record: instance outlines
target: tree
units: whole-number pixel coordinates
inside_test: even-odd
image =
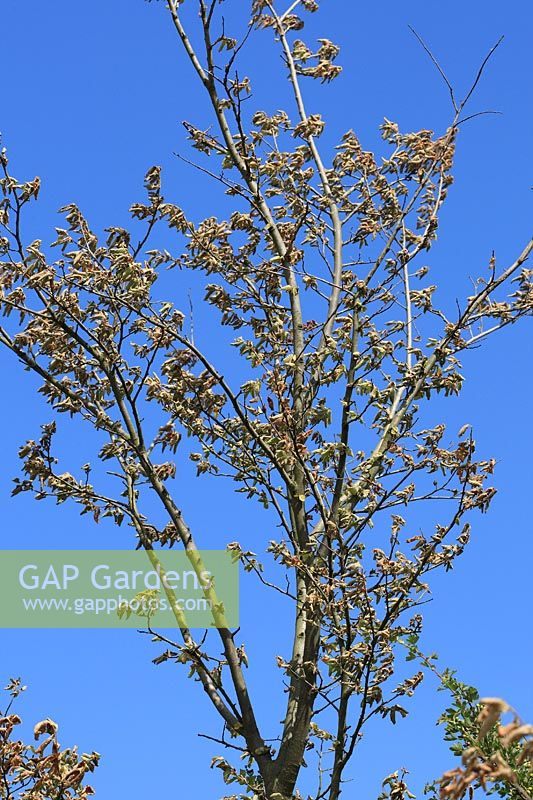
[[[217,628],[222,660],[210,636],[199,639],[178,620],[181,638],[156,659],[186,663],[224,723],[223,745],[245,757],[243,769],[218,755],[214,762],[242,796],[283,800],[298,797],[298,780],[304,764],[317,775],[316,799],[338,800],[351,758],[368,720],[378,716],[393,721],[407,713],[401,700],[412,695],[423,678],[423,668],[405,678],[397,676],[396,659],[405,653],[427,666],[417,647],[430,574],[450,569],[469,541],[471,512],[487,510],[495,490],[489,485],[495,461],[477,458],[470,425],[452,442],[443,426],[425,423],[438,395],[458,395],[463,382],[459,357],[498,331],[532,313],[533,291],[528,263],[533,241],[518,249],[515,261],[500,268],[493,254],[470,294],[451,311],[435,306],[424,260],[436,239],[440,212],[449,192],[457,135],[470,114],[466,108],[492,50],[462,101],[437,63],[451,95],[451,125],[439,136],[428,130],[405,134],[389,119],[381,127],[386,154],[380,162],[349,130],[328,159],[321,151],[322,117],[306,110],[303,87],[307,79],[327,83],[339,76],[338,47],[325,38],[315,46],[299,38],[307,15],[319,11],[316,0],[298,0],[282,13],[271,0],[253,0],[248,34],[241,42],[227,34],[218,2],[167,0],[166,11],[209,105],[216,126],[206,131],[185,123],[192,145],[204,159],[199,166],[223,187],[232,210],[227,221],[208,216],[197,224],[162,194],[160,168],[152,167],[144,178],[148,198],[131,206],[132,232],[113,226],[100,238],[74,203],[65,207],[66,228],[58,228],[53,250],[23,239],[25,207],[39,196],[40,179],[21,182],[11,175],[5,150],[1,155],[3,199],[0,210],[4,324],[0,340],[26,368],[43,378],[41,390],[57,416],[66,413],[93,430],[116,487],[88,463],[75,474],[57,471],[54,450],[55,421],[43,426],[42,435],[21,448],[23,476],[13,490],[79,503],[83,512],[130,524],[139,546],[150,552],[179,543],[196,564],[200,543],[182,515],[175,463],[191,459],[198,471],[231,479],[247,498],[259,501],[272,517],[270,541],[227,544],[260,591],[281,593],[294,615],[293,651],[277,659],[287,687],[282,728],[275,748],[259,725],[245,675],[247,660],[241,631]],[[157,280],[164,269],[192,270],[205,277],[205,301],[236,336],[225,363],[216,365],[191,333],[190,311],[160,297]],[[251,81],[239,70],[246,40],[266,28],[280,47],[294,101],[293,112],[250,110]],[[434,529],[413,534],[414,521],[423,505],[436,509]],[[199,30],[190,35],[182,19],[183,6],[197,7]],[[170,228],[169,250],[151,246],[155,228]],[[149,516],[155,497],[168,521],[162,531]],[[259,544],[274,564],[264,565],[254,551]]]

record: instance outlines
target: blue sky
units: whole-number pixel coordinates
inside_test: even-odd
[[[210,124],[205,102],[178,46],[162,4],[130,0],[94,0],[90,3],[3,0],[1,10],[3,77],[0,129],[15,172],[21,179],[41,175],[43,188],[31,222],[32,235],[51,241],[59,206],[74,200],[98,227],[126,223],[129,204],[142,196],[142,177],[151,164],[162,164],[166,193],[194,216],[224,213],[224,199],[173,153],[188,154],[180,120]],[[515,256],[531,235],[531,132],[533,125],[530,53],[533,14],[527,2],[369,3],[323,0],[323,11],[310,30],[342,45],[343,77],[311,98],[328,122],[330,142],[352,127],[370,150],[379,144],[377,129],[384,116],[399,122],[402,129],[442,128],[450,118],[446,89],[407,27],[412,24],[429,43],[459,90],[467,88],[484,54],[503,33],[505,37],[472,101],[471,111],[497,109],[502,115],[482,117],[466,125],[460,136],[455,185],[443,215],[439,243],[430,256],[446,302],[469,291],[470,276],[484,269],[493,248],[502,265]],[[531,508],[531,326],[528,321],[503,333],[465,360],[466,387],[460,399],[449,402],[443,412],[452,432],[466,422],[473,423],[480,452],[498,459],[496,482],[499,492],[488,516],[476,517],[472,544],[452,574],[434,581],[435,600],[426,609],[425,649],[438,651],[443,665],[454,666],[465,681],[475,683],[483,694],[503,696],[533,721],[531,609]],[[200,731],[217,735],[218,728],[201,690],[190,685],[178,667],[151,665],[157,650],[142,636],[130,631],[0,631],[0,681],[19,674],[30,687],[19,708],[28,721],[50,715],[61,724],[61,741],[100,751],[104,758],[94,782],[101,800],[123,795],[135,800],[167,791],[179,796],[216,797],[223,795],[221,782],[206,766],[218,748],[195,735]],[[3,382],[0,404],[4,426],[0,485],[1,547],[128,547],[127,533],[93,526],[74,509],[9,497],[12,477],[17,474],[17,448],[50,414],[32,391],[37,382],[1,351]],[[390,771],[406,766],[417,789],[451,764],[434,723],[443,702],[429,681],[412,704],[412,715],[394,728],[387,726],[365,738],[354,764],[354,792],[377,797],[380,780]],[[190,481],[184,492],[184,514],[211,545],[238,539],[254,548],[269,535],[263,514],[219,483]],[[251,689],[259,696],[260,716],[270,722],[282,716],[282,705],[272,708],[273,657],[284,647],[285,637],[265,637],[276,609],[254,602],[255,595],[244,585],[243,629],[259,621],[261,636],[246,636],[247,651],[266,666],[254,666]],[[282,67],[263,34],[253,46],[256,105],[277,108],[286,89],[275,77]],[[63,435],[62,456],[76,460],[87,445],[86,432],[74,427]],[[235,20],[244,0],[227,0],[229,20]],[[212,328],[202,334],[217,352]]]

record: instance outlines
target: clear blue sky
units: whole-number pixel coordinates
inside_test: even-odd
[[[98,227],[125,223],[128,205],[142,196],[142,176],[151,164],[163,164],[166,193],[194,215],[223,214],[224,204],[216,192],[172,154],[187,151],[179,121],[186,119],[208,125],[204,100],[179,49],[162,4],[130,0],[94,0],[90,3],[3,0],[1,13],[3,78],[0,126],[16,174],[27,179],[39,173],[44,185],[33,223],[35,237],[51,240],[58,206],[75,200]],[[442,234],[431,258],[448,300],[469,291],[469,276],[483,269],[494,247],[502,264],[515,255],[531,234],[532,136],[531,46],[533,15],[528,2],[459,2],[361,3],[350,0],[325,0],[317,33],[342,45],[343,76],[311,102],[327,118],[332,139],[353,126],[369,149],[378,145],[377,127],[385,115],[405,129],[442,128],[450,116],[445,88],[407,27],[412,24],[427,40],[457,86],[466,88],[488,48],[504,33],[506,38],[487,70],[470,110],[499,109],[501,116],[479,118],[466,126],[460,137],[455,185],[443,217]],[[426,608],[425,648],[439,651],[442,664],[454,667],[484,694],[503,696],[533,721],[531,606],[532,551],[531,546],[531,459],[532,327],[527,322],[502,334],[465,361],[466,387],[460,400],[449,403],[443,413],[452,431],[467,421],[474,425],[480,452],[498,459],[496,478],[499,493],[488,516],[476,518],[472,545],[453,573],[434,582],[435,601]],[[105,756],[94,782],[101,800],[158,796],[216,798],[224,793],[218,776],[206,768],[218,747],[195,737],[201,731],[215,735],[220,730],[200,689],[188,683],[179,667],[151,665],[156,652],[146,638],[130,631],[0,631],[0,680],[19,674],[30,687],[19,708],[29,722],[50,715],[61,724],[61,742],[99,751]],[[25,438],[34,437],[51,412],[31,393],[36,382],[0,351],[4,387],[0,399],[4,431],[0,477],[1,547],[128,547],[127,533],[94,527],[73,508],[34,503],[28,496],[10,499],[11,479],[18,471],[16,449]],[[381,778],[397,768],[409,768],[415,789],[438,775],[451,764],[434,723],[443,701],[428,682],[412,705],[412,715],[394,728],[385,726],[365,739],[354,762],[355,783],[345,796],[377,797]],[[214,545],[237,539],[256,549],[270,534],[259,511],[218,484],[191,481],[184,490],[186,517]],[[262,635],[245,637],[250,656],[268,658],[263,670],[255,663],[251,688],[260,699],[260,718],[271,723],[283,715],[269,697],[274,655],[284,648],[285,635],[265,636],[274,609],[254,604],[254,595],[244,586],[243,628],[259,620]],[[277,107],[279,86],[272,77],[281,66],[261,36],[254,46],[257,106]],[[78,461],[86,433],[74,428],[64,437],[63,454]],[[229,19],[247,2],[227,0]]]

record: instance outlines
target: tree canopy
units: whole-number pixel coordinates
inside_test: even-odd
[[[201,171],[209,173],[227,195],[227,218],[212,216],[206,196],[204,220],[194,221],[162,188],[161,168],[154,166],[145,175],[145,197],[131,206],[132,229],[112,226],[101,237],[74,202],[63,208],[65,222],[50,245],[24,239],[26,207],[38,200],[40,179],[20,180],[12,175],[6,151],[1,154],[0,240],[3,326],[0,341],[26,369],[38,375],[54,418],[20,449],[22,473],[13,492],[77,503],[83,513],[132,527],[132,544],[153,554],[161,547],[183,547],[198,570],[202,538],[182,514],[178,466],[191,460],[198,474],[216,475],[269,512],[270,531],[244,542],[223,542],[257,586],[258,599],[272,591],[282,595],[294,625],[292,651],[277,657],[282,682],[269,690],[283,720],[279,730],[262,730],[247,681],[245,639],[255,632],[223,628],[199,635],[178,619],[178,642],[152,630],[154,640],[166,646],[156,660],[182,663],[207,695],[224,728],[219,742],[227,751],[213,759],[236,798],[298,799],[302,770],[315,776],[314,800],[340,798],[352,756],[370,719],[396,721],[433,662],[417,648],[433,572],[449,570],[468,544],[473,513],[490,508],[494,460],[478,457],[470,424],[453,437],[442,424],[427,423],[436,397],[458,396],[464,383],[460,356],[532,312],[531,240],[519,243],[512,263],[481,259],[471,293],[451,308],[440,306],[427,262],[438,233],[440,214],[450,190],[458,137],[491,50],[465,95],[460,98],[424,42],[450,92],[450,121],[446,130],[405,132],[386,118],[381,127],[382,153],[366,151],[354,130],[347,131],[331,153],[321,143],[327,120],[306,108],[306,82],[330,83],[341,74],[339,47],[327,39],[305,41],[306,16],[320,12],[316,0],[298,0],[283,11],[273,0],[254,0],[246,10],[247,34],[238,40],[225,27],[223,2],[166,0],[165,9],[214,121],[208,130],[184,123]],[[531,729],[513,722],[505,729],[494,728],[507,705],[478,698],[447,673],[442,681],[460,705],[445,718],[448,736],[467,750],[463,767],[442,779],[441,796],[460,800],[470,786],[491,782],[524,798],[531,790]],[[259,105],[246,72],[250,38],[270,34],[278,46],[293,98],[292,108],[274,111]],[[161,276],[175,269],[201,275],[214,333],[221,325],[235,333],[222,364],[212,360],[206,334],[195,337],[188,300],[161,289]],[[53,438],[61,415],[68,415],[93,432],[100,448],[98,462],[74,464],[68,472],[58,471]],[[96,766],[97,758],[59,753],[51,722],[46,742],[77,776]],[[386,779],[383,797],[410,797],[402,774]],[[6,742],[18,720],[5,715],[1,734]],[[163,528],[150,516],[155,499],[166,520]],[[35,754],[16,743],[16,750],[31,768]],[[183,18],[190,5],[198,12],[190,31]],[[405,656],[414,664],[411,674],[398,667]],[[151,243],[164,228],[165,248]],[[420,528],[430,512],[433,525]]]

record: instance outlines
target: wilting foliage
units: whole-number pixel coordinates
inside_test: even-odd
[[[527,800],[533,796],[533,726],[522,722],[516,712],[504,701],[498,698],[479,698],[477,690],[458,681],[452,673],[446,673],[443,677],[443,687],[449,690],[453,697],[453,705],[446,709],[439,721],[445,728],[445,739],[450,742],[450,749],[456,755],[462,757],[462,765],[445,773],[439,782],[440,796],[452,800],[461,800],[468,792],[470,796],[475,788],[482,787],[488,795],[496,793],[501,797],[516,800]],[[502,725],[502,714],[511,717]]]
[[[34,726],[34,744],[27,744],[18,738],[17,730],[22,723],[20,716],[12,711],[13,703],[26,688],[19,679],[12,679],[5,690],[10,697],[7,708],[0,713],[0,798],[7,800],[46,800],[46,798],[61,798],[65,800],[84,800],[94,793],[92,787],[84,782],[87,773],[94,771],[98,764],[99,754],[95,752],[79,755],[76,748],[61,749],[57,737],[58,727],[56,723],[49,719],[42,720]]]
[[[494,492],[490,482],[495,461],[477,457],[470,426],[465,425],[455,439],[442,424],[423,423],[436,398],[458,395],[463,384],[460,357],[500,329],[530,315],[533,307],[532,271],[527,267],[533,241],[518,249],[514,263],[501,265],[495,255],[481,263],[471,293],[450,310],[437,306],[427,264],[452,181],[454,157],[467,102],[483,70],[461,103],[451,90],[452,112],[447,130],[404,132],[388,118],[382,124],[383,151],[370,153],[351,129],[331,148],[322,146],[325,119],[305,107],[304,88],[308,81],[328,83],[340,75],[339,48],[328,39],[304,40],[306,15],[318,12],[319,2],[300,0],[282,12],[274,0],[255,0],[241,11],[249,25],[244,41],[229,35],[217,0],[168,0],[165,9],[211,110],[213,125],[207,130],[185,123],[192,147],[227,196],[228,218],[211,215],[195,222],[162,191],[160,169],[154,165],[145,176],[146,199],[131,206],[133,232],[115,226],[99,237],[76,205],[67,205],[52,248],[24,239],[24,212],[38,197],[40,180],[18,181],[2,152],[2,309],[6,320],[0,340],[27,369],[42,377],[41,391],[57,416],[68,414],[94,433],[117,489],[99,483],[89,462],[59,472],[54,447],[55,420],[20,449],[23,473],[14,490],[79,503],[83,512],[130,525],[141,548],[180,545],[192,556],[202,544],[182,515],[175,465],[190,458],[199,472],[231,479],[246,498],[258,500],[271,516],[270,532],[227,545],[261,592],[278,591],[294,619],[293,647],[277,659],[287,690],[270,690],[283,722],[279,730],[261,731],[245,674],[244,631],[222,629],[199,640],[182,625],[181,640],[156,660],[186,663],[224,721],[223,743],[243,751],[237,764],[218,755],[213,762],[239,797],[296,799],[303,762],[318,780],[314,798],[339,798],[350,760],[369,720],[378,716],[394,722],[408,713],[403,704],[424,678],[423,662],[409,677],[399,677],[395,664],[406,643],[419,637],[431,573],[450,569],[469,541],[471,512],[487,510]],[[169,270],[193,271],[205,278],[205,303],[214,313],[213,323],[236,331],[224,363],[213,363],[207,335],[192,336],[188,298],[163,296],[157,280]],[[245,69],[250,37],[271,36],[279,46],[292,96],[291,108],[273,111],[260,107]],[[400,773],[386,778],[383,796],[410,796]],[[167,518],[163,531],[150,516],[154,497]],[[166,250],[151,244],[154,229],[165,229]],[[443,785],[444,796],[461,797],[452,778]],[[422,531],[430,507],[435,524]],[[182,14],[198,29],[189,33]]]

